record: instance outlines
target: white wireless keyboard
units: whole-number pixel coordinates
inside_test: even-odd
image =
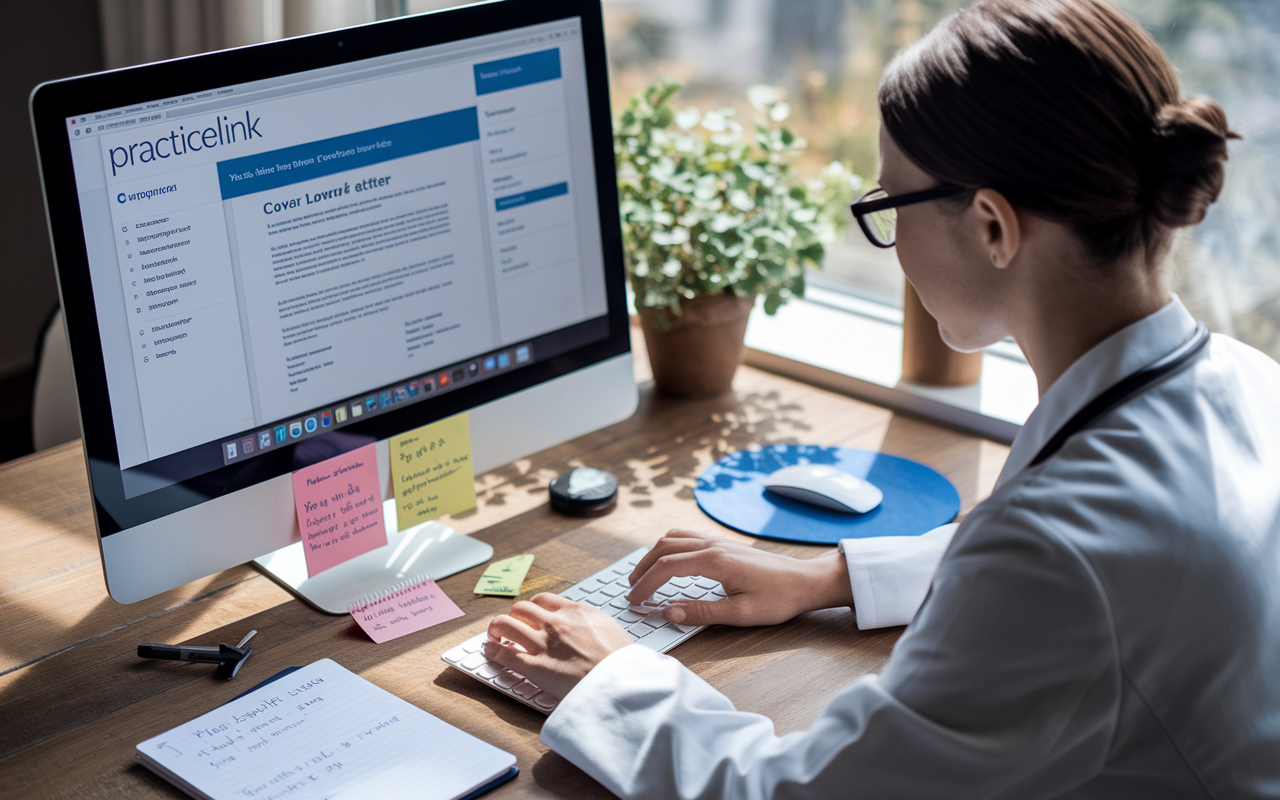
[[[643,605],[630,605],[625,596],[630,587],[629,576],[649,548],[640,548],[562,593],[563,597],[599,608],[617,619],[625,628],[633,641],[660,653],[666,652],[704,628],[676,625],[663,619],[663,610],[670,601],[679,599],[716,600],[726,596],[718,582],[700,577],[674,578],[662,587]],[[441,658],[449,665],[543,713],[550,713],[559,702],[523,676],[485,658],[481,649],[488,635],[481,633],[444,653]]]

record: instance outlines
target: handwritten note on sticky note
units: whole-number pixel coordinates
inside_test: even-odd
[[[422,576],[391,587],[382,592],[354,601],[347,606],[353,618],[375,643],[380,644],[464,615],[463,611],[447,596],[429,576]]]
[[[493,562],[489,564],[473,590],[475,594],[515,597],[519,595],[525,577],[534,559],[534,554],[524,554]]]
[[[376,447],[372,444],[292,473],[295,503],[309,577],[342,563],[354,557],[387,544],[387,535],[383,518],[380,485],[376,463]]]
[[[390,441],[398,529],[402,530],[444,515],[473,508],[476,504],[468,415],[464,413],[393,437]]]

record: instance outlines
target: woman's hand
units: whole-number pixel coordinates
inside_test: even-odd
[[[796,559],[759,550],[737,541],[681,530],[673,530],[661,539],[639,563],[630,577],[632,589],[627,598],[633,603],[642,603],[672,577],[700,575],[719,581],[728,597],[717,601],[678,601],[670,603],[664,615],[670,622],[694,626],[717,624],[748,626],[777,624],[810,610],[853,605],[852,592],[844,556],[837,552],[809,559]]]
[[[597,664],[611,653],[631,644],[631,639],[616,620],[598,609],[576,603],[556,594],[541,593],[526,601],[515,602],[509,614],[500,615],[491,620],[488,630],[489,641],[483,647],[487,658],[525,676],[549,694],[562,699]]]

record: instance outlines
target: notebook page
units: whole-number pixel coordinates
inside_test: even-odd
[[[258,689],[192,721],[137,745],[143,763],[152,761],[215,800],[259,800],[321,798],[413,797],[452,800],[507,771],[515,762],[515,757],[442,721],[325,658]]]

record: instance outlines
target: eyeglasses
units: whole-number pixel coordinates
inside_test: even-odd
[[[940,199],[960,194],[968,190],[961,187],[944,186],[890,197],[884,189],[878,187],[865,195],[851,205],[851,210],[862,230],[872,244],[881,248],[892,248],[896,242],[897,209],[903,206]]]

